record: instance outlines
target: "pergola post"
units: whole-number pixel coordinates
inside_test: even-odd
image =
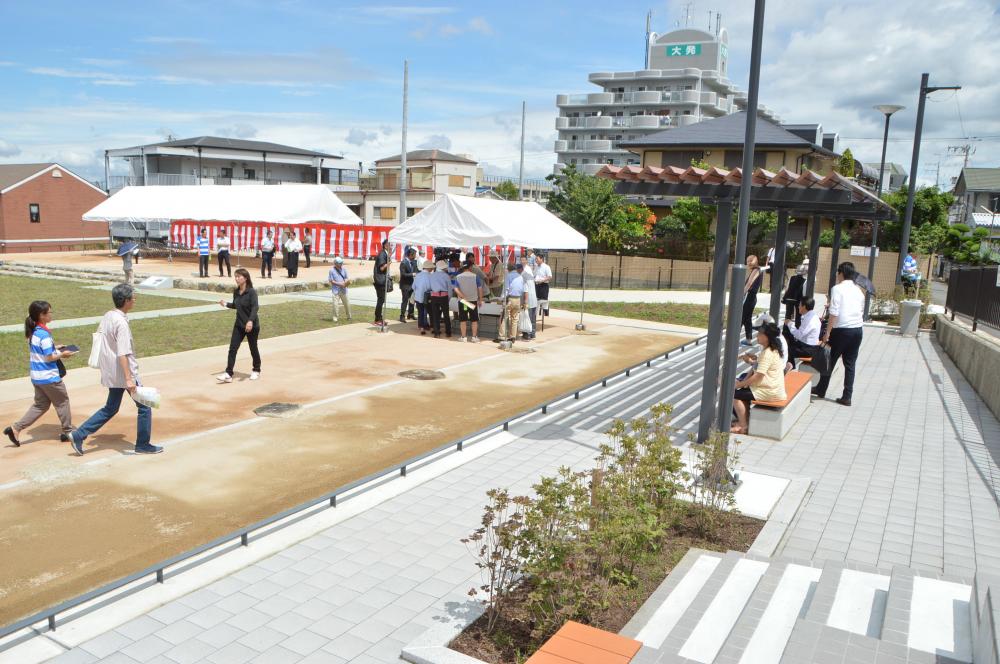
[[[809,267],[805,292],[807,297],[813,297],[815,292],[815,282],[818,265],[819,243],[819,238],[821,230],[821,215],[814,213],[810,235]]]
[[[722,334],[726,289],[726,280],[732,224],[732,204],[730,200],[719,201],[715,245],[715,252],[712,271],[712,283],[706,351],[702,389],[702,395],[697,442],[702,443],[707,441],[712,427],[716,419],[716,401],[718,394]],[[719,431],[724,430],[722,425],[718,425]]]
[[[839,262],[839,253],[842,236],[842,231],[843,219],[838,216],[835,220],[834,240],[833,243],[829,278],[828,295],[836,283],[837,266]]]
[[[773,320],[778,321],[781,305],[781,298],[784,285],[786,252],[787,246],[787,235],[789,220],[789,214],[787,210],[781,209],[777,211],[778,223],[776,234],[774,259],[771,266],[771,284],[770,315]]]
[[[879,220],[876,218],[872,220],[872,232],[871,245],[869,251],[869,260],[867,272],[867,277],[869,282],[873,283],[875,265],[877,249],[877,245],[879,226]],[[865,300],[864,319],[870,322],[871,318],[870,310],[871,298],[870,293],[866,288],[865,295]]]

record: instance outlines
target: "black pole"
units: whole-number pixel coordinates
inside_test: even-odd
[[[729,246],[732,228],[732,202],[727,200],[717,204],[718,218],[716,231],[714,260],[712,270],[714,286],[711,291],[708,332],[706,344],[706,353],[702,386],[702,396],[697,443],[704,443],[708,439],[711,428],[715,420],[718,392],[722,334],[726,291],[726,271],[728,266]]]
[[[836,218],[835,223],[834,242],[833,240],[830,271],[828,289],[827,293],[828,297],[833,287],[836,283],[837,266],[839,261],[839,253],[842,236],[842,228],[843,220],[840,218]]]
[[[815,214],[813,217],[811,230],[809,259],[810,263],[807,277],[806,292],[806,296],[813,297],[815,292],[815,282],[818,266],[819,244],[819,238],[821,230],[821,215]]]
[[[784,284],[787,242],[787,235],[789,219],[789,214],[787,210],[778,210],[778,223],[775,242],[775,253],[771,268],[771,288],[770,311],[771,318],[776,321],[780,320],[779,315],[781,307],[781,297]]]
[[[885,113],[885,117],[883,143],[881,156],[879,176],[877,187],[877,197],[881,199],[884,184],[885,164],[889,126],[892,113]],[[879,222],[877,215],[872,221],[872,233],[867,274],[868,281],[873,283],[875,265],[877,250],[877,245],[879,226]],[[865,319],[870,321],[870,311],[871,295],[866,288],[865,297]]]
[[[743,262],[746,254],[755,145],[755,134],[757,115],[765,0],[755,0],[749,80],[746,110],[746,124],[744,140],[735,255],[731,273],[729,303],[723,374],[720,393],[719,419],[725,424],[731,411],[732,395],[735,383],[744,291],[743,287],[746,275],[746,266]],[[726,430],[723,425],[719,430]]]

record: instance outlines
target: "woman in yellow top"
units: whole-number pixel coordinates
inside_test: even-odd
[[[744,379],[737,381],[734,397],[734,409],[737,415],[737,424],[731,428],[732,433],[747,434],[750,401],[762,402],[786,400],[784,380],[785,361],[780,340],[780,331],[775,323],[767,323],[759,329],[756,339],[763,349],[758,356],[756,370]]]

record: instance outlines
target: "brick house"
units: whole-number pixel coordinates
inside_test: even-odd
[[[106,199],[106,192],[56,163],[0,164],[0,253],[12,253],[67,250],[108,239],[107,223],[83,222],[82,215]]]

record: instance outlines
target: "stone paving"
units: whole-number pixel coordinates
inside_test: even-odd
[[[504,485],[523,492],[541,475],[561,465],[587,466],[611,417],[630,417],[662,399],[678,404],[679,422],[690,429],[696,416],[703,354],[691,350],[573,406],[531,418],[533,426],[516,440],[267,559],[123,625],[60,656],[59,662],[293,662],[396,662],[400,648],[428,626],[471,610],[467,591],[478,579],[471,555],[458,540],[478,524],[486,489]],[[866,328],[852,408],[816,400],[783,442],[747,439],[740,447],[744,469],[813,479],[813,486],[775,555],[809,559],[883,565],[901,564],[938,573],[968,577],[977,569],[1000,573],[1000,513],[998,509],[1000,425],[930,336],[907,340],[884,328]],[[829,392],[831,399],[839,395],[841,370],[837,369]]]

